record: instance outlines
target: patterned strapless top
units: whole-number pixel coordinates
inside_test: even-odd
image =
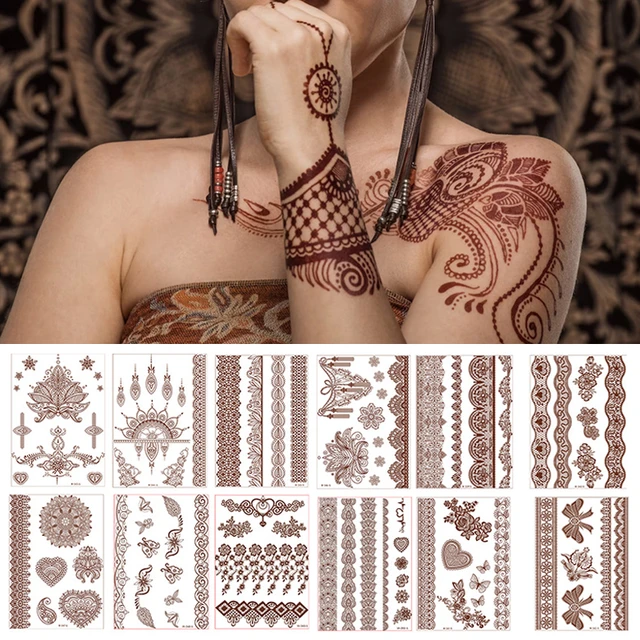
[[[130,312],[122,332],[121,343],[137,344],[154,343],[185,344],[191,343],[236,344],[285,344],[291,342],[291,334],[288,295],[286,280],[249,280],[239,281],[206,282],[172,286],[156,291],[138,302]],[[398,323],[402,324],[411,303],[407,298],[387,290],[387,294]]]

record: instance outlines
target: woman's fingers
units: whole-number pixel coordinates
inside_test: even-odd
[[[328,23],[334,33],[338,36],[348,36],[349,32],[347,28],[343,23],[329,15],[323,11],[300,0],[289,0],[284,4],[275,4],[275,9],[279,10],[285,7],[294,10],[305,13],[315,19],[310,22],[317,23],[318,20]]]
[[[240,77],[247,75],[252,72],[252,56],[258,46],[261,39],[265,41],[268,37],[273,37],[274,30],[255,15],[248,11],[242,11],[231,20],[227,29],[227,43],[232,55],[233,67],[233,73]]]
[[[247,10],[241,11],[230,21],[227,31],[227,42],[232,54],[234,74],[239,77],[247,75],[252,72],[252,61],[254,56],[272,50],[279,40],[285,39],[289,41],[295,41],[296,35],[304,37],[307,28],[299,24],[286,15],[275,11],[268,5],[254,5]]]
[[[298,26],[295,22],[285,15],[276,11],[269,5],[253,5],[247,10],[261,20],[275,31],[281,34],[287,35],[291,30],[293,28]]]
[[[322,33],[323,37],[327,43],[333,32],[333,28],[326,19],[326,14],[322,14],[323,17],[320,18],[287,3],[288,4],[275,4],[272,12],[281,14],[297,24],[302,21],[306,26],[313,25]]]

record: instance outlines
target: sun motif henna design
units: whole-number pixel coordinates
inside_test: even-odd
[[[316,25],[302,21],[296,21],[316,31],[321,39],[325,58],[324,62],[318,64],[311,69],[304,84],[304,97],[308,108],[314,116],[328,123],[330,139],[333,145],[333,133],[330,121],[337,117],[342,101],[342,86],[338,70],[329,63],[329,55],[333,40],[333,33],[328,42],[322,32]]]
[[[285,231],[287,267],[296,278],[327,291],[345,292],[353,296],[372,294],[382,286],[368,235],[361,212],[356,188],[346,154],[336,146],[332,144],[318,162],[281,193]]]

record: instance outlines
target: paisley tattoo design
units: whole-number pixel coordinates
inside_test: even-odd
[[[567,498],[536,498],[536,629],[560,631],[589,630],[628,630],[629,614],[628,569],[629,564],[628,497],[583,497],[570,502]]]
[[[206,483],[206,355],[199,354],[144,355],[119,354],[114,357],[114,377],[117,387],[113,395],[113,424],[114,460],[117,466],[118,486],[129,487],[136,485],[152,487],[203,487]]]
[[[318,543],[320,560],[318,590],[318,630],[325,631],[410,631],[413,613],[412,564],[413,545],[411,519],[411,498],[323,498],[318,499]]]
[[[10,629],[64,629],[74,628],[103,629],[103,579],[104,557],[103,497],[99,495],[33,495],[10,495],[9,539],[10,543],[9,587]],[[93,363],[88,357],[84,362],[87,368]]]
[[[503,343],[513,341],[505,334],[503,318],[507,318],[516,339],[523,343],[540,343],[551,329],[558,301],[563,295],[559,274],[564,268],[562,257],[565,246],[561,237],[558,214],[565,204],[559,194],[545,179],[551,167],[550,161],[532,157],[509,158],[507,145],[502,142],[487,142],[459,146],[448,151],[428,169],[419,173],[409,205],[409,214],[401,229],[393,228],[389,233],[411,243],[423,242],[439,230],[457,234],[467,249],[449,257],[444,268],[445,279],[439,288],[446,305],[453,309],[462,309],[467,313],[490,314],[496,337]],[[385,204],[391,180],[389,171],[370,177],[363,203],[365,219],[375,219]],[[504,279],[517,254],[533,243],[535,255],[523,273],[514,274],[515,283],[503,289]]]
[[[549,356],[537,355],[531,363],[531,425],[533,436],[531,447],[531,483],[534,488],[586,489],[603,488],[624,488],[626,479],[625,458],[627,447],[624,438],[627,420],[625,415],[626,385],[625,375],[626,371],[625,357],[618,355],[579,355]]]
[[[482,497],[477,501],[459,504],[456,499],[448,500],[441,498],[418,498],[418,630],[487,630],[506,631],[510,629],[511,591],[510,561],[511,557],[510,499]]]
[[[382,286],[368,234],[361,212],[357,190],[346,153],[332,144],[317,163],[288,187],[281,192],[285,233],[287,267],[296,278],[327,291],[345,292],[353,296],[372,294]]]
[[[104,378],[104,355],[44,354],[23,355],[13,354],[11,363],[12,383],[12,418],[11,467],[13,484],[21,486],[42,486],[57,487],[98,486],[103,484],[105,463],[104,421],[105,417]]]
[[[378,356],[357,355],[353,356],[324,356],[319,358],[316,378],[317,418],[318,488],[354,488],[405,489],[409,487],[409,356],[382,355]]]

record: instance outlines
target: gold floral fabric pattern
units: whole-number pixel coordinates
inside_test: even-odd
[[[437,3],[438,56],[435,62],[431,99],[440,106],[469,123],[492,132],[539,134],[561,143],[577,160],[588,188],[589,212],[578,283],[563,336],[563,342],[637,342],[640,337],[640,284],[638,272],[640,203],[636,133],[640,117],[640,105],[633,97],[640,88],[637,35],[640,24],[640,0],[449,0]],[[216,29],[212,0],[60,0],[45,5],[37,0],[4,0],[0,9],[0,315],[6,318],[34,239],[55,189],[68,169],[86,150],[100,143],[117,140],[201,135],[210,131],[213,40]],[[252,114],[250,86],[239,81],[237,89],[240,120]],[[424,7],[419,3],[419,9],[406,40],[410,59],[414,59]]]

